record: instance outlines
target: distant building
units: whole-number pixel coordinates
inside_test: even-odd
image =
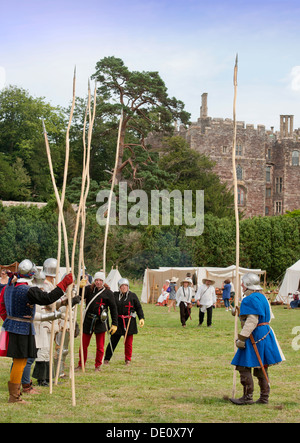
[[[246,217],[283,214],[288,210],[300,209],[300,129],[293,130],[293,115],[280,115],[280,132],[274,132],[274,127],[266,131],[265,126],[248,124],[237,121],[236,167],[238,182],[238,199],[239,207]],[[197,122],[191,124],[189,128],[176,128],[177,134],[186,139],[191,148],[210,157],[216,164],[214,169],[223,182],[227,182],[230,188],[233,184],[232,169],[233,121],[229,119],[215,118],[208,117],[207,93],[203,93],[200,111],[200,117]]]

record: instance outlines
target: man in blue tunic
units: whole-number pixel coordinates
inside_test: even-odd
[[[236,343],[238,349],[231,363],[235,365],[240,374],[240,380],[243,387],[243,396],[238,399],[230,398],[231,402],[238,405],[253,404],[253,396],[254,386],[251,369],[254,368],[253,375],[258,378],[260,390],[260,397],[256,403],[268,404],[270,388],[267,371],[268,366],[282,362],[284,358],[274,333],[270,326],[271,312],[269,303],[265,296],[259,291],[263,290],[259,284],[260,281],[259,276],[253,273],[247,273],[242,278],[242,287],[244,292],[244,296],[240,308],[240,317],[242,328]]]

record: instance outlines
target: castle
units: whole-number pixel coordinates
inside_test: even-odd
[[[253,125],[237,121],[236,156],[236,168],[238,184],[238,199],[239,209],[246,217],[257,216],[265,216],[277,215],[300,208],[300,129],[293,130],[293,115],[280,115],[280,131],[274,133],[274,127],[267,131],[264,125],[257,125],[256,129]],[[233,187],[232,160],[233,132],[233,120],[208,117],[207,93],[203,93],[201,97],[202,101],[200,111],[200,117],[197,122],[191,124],[187,129],[183,127],[176,128],[178,134],[187,140],[191,148],[210,157],[215,163],[215,171],[220,177],[223,182],[227,182],[229,187]]]

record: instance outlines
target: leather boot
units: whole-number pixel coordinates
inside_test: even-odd
[[[20,388],[21,386],[22,385],[9,382],[8,381],[9,398],[8,403],[26,403],[25,401],[21,399],[21,395]]]
[[[40,394],[40,392],[36,389],[33,387],[32,382],[31,380],[30,383],[26,384],[22,384],[22,389],[23,387],[22,392],[24,394]]]
[[[240,405],[247,405],[252,404],[254,403],[253,399],[253,395],[254,387],[253,380],[251,372],[251,369],[248,370],[239,371],[240,373],[240,380],[243,387],[243,395],[241,398],[237,399],[231,398],[230,400],[233,404]]]
[[[258,381],[260,389],[260,396],[258,400],[255,402],[258,404],[268,404],[270,389],[269,385],[265,377],[261,378],[262,377],[258,378]]]

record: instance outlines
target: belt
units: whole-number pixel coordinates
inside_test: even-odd
[[[27,323],[33,323],[33,319],[31,318],[27,319],[23,318],[19,318],[10,316],[7,316],[6,318],[11,320]]]
[[[263,323],[259,323],[257,326],[269,325],[269,322],[265,322]]]
[[[131,317],[128,315],[118,315],[118,317],[122,318],[123,322],[124,331],[125,329],[126,331],[126,327],[125,318],[129,319]]]

